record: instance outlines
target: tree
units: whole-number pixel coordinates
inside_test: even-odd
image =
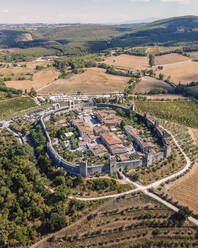
[[[37,93],[35,89],[33,88],[31,88],[29,95],[32,97],[36,97],[37,95]]]
[[[159,79],[162,80],[164,80],[164,74],[160,73],[159,75]]]
[[[155,64],[155,55],[153,54],[149,54],[149,63],[150,67],[153,67]]]
[[[180,226],[182,226],[188,217],[192,215],[192,211],[187,207],[182,206],[179,211],[172,216],[173,219],[176,225],[177,224]]]
[[[59,230],[64,227],[66,226],[66,221],[64,213],[63,212],[61,213],[51,213],[51,215],[48,221],[49,225],[49,228],[51,232],[53,232]]]
[[[138,181],[140,176],[138,173],[135,173],[135,175],[134,173],[132,177],[134,181]]]

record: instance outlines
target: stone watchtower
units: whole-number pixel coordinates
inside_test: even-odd
[[[153,155],[150,151],[149,153],[146,153],[145,160],[146,165],[147,167],[152,165],[153,161]]]
[[[86,162],[82,162],[80,165],[80,175],[83,177],[87,177],[88,175],[87,164],[87,160]]]
[[[117,172],[117,162],[115,157],[111,157],[110,160],[110,174],[113,174]]]

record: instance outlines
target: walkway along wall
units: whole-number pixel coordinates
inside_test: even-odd
[[[139,160],[133,160],[122,162],[117,162],[114,158],[110,159],[109,164],[100,165],[96,166],[87,166],[87,163],[82,162],[79,166],[68,162],[61,157],[55,150],[52,145],[50,137],[45,126],[44,119],[48,119],[52,115],[59,113],[65,113],[70,111],[69,107],[64,107],[57,110],[49,112],[48,114],[44,115],[40,118],[40,121],[42,128],[47,140],[47,151],[49,156],[56,165],[56,166],[64,168],[68,173],[75,175],[80,174],[84,177],[87,177],[88,175],[93,176],[97,174],[115,173],[119,170],[128,170],[139,167],[144,166],[150,166],[153,162],[157,162],[166,157],[169,157],[171,153],[171,147],[167,140],[167,133],[164,133],[160,130],[157,122],[153,123],[152,121],[148,119],[148,115],[146,114],[143,116],[137,113],[141,118],[144,118],[147,125],[152,125],[155,129],[159,138],[161,138],[164,145],[164,151],[156,154],[150,153],[146,154],[144,158]],[[119,108],[123,110],[127,115],[130,111],[130,109],[118,105],[106,104],[94,104],[98,107],[112,108],[111,109],[115,110]]]

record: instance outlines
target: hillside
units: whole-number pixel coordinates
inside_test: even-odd
[[[14,27],[12,26],[0,27],[0,47],[5,48],[16,47],[21,49],[20,54],[27,56],[27,54],[31,56],[40,55],[82,55],[86,53],[99,52],[111,48],[120,47],[143,46],[161,45],[168,46],[179,46],[187,47],[186,51],[191,50],[194,46],[194,50],[198,49],[198,17],[194,16],[186,16],[182,17],[171,18],[153,22],[149,24],[129,25],[96,25],[92,24],[82,25],[78,24],[74,25],[54,25],[44,25],[18,26]],[[39,53],[36,49],[35,48],[39,49]],[[34,48],[34,50],[28,50]]]
[[[112,38],[114,38],[124,34],[128,31],[132,30],[128,28],[122,28],[118,26],[96,25],[88,25],[54,26],[49,25],[37,27],[38,26],[24,27],[10,27],[8,26],[6,30],[5,27],[0,29],[0,47],[5,48],[15,47],[25,49],[33,48],[37,47],[42,48],[53,49],[52,55],[56,50],[55,54],[62,54],[67,55],[80,54],[90,52],[97,52],[108,48],[108,42],[110,42]]]
[[[171,46],[180,44],[181,45],[188,45],[193,42],[197,42],[198,38],[198,17],[194,16],[185,16],[183,17],[179,17],[166,19],[154,22],[144,26],[135,28],[132,32],[124,35],[118,38],[112,39],[111,46],[113,47],[117,46],[118,47],[149,45],[162,45]]]

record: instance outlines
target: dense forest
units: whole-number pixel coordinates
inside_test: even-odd
[[[39,126],[37,126],[31,130],[36,146],[36,157],[32,148],[27,145],[21,145],[12,134],[5,130],[0,131],[0,173],[1,177],[0,184],[0,247],[17,247],[22,245],[26,247],[37,239],[39,236],[49,232],[55,231],[67,225],[66,218],[66,214],[69,214],[68,197],[70,191],[64,179],[65,177],[63,171],[59,171],[54,167],[52,167],[52,163],[44,153],[45,145],[45,139]],[[55,190],[50,189],[51,184],[56,186]],[[45,172],[41,170],[42,165],[44,171],[44,168],[48,168]],[[49,174],[52,180],[49,179]],[[38,157],[38,151],[40,152]]]

